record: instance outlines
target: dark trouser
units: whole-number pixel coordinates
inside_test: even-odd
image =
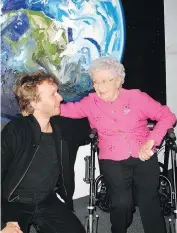
[[[126,233],[127,228],[131,222],[132,218],[133,202],[133,196],[136,198],[136,202],[139,207],[140,212],[143,225],[145,233],[166,233],[165,222],[161,211],[158,193],[159,181],[159,175],[160,171],[157,158],[155,154],[152,158],[144,162],[139,159],[134,158],[130,157],[129,159],[121,161],[104,160],[100,160],[100,168],[106,182],[108,190],[108,194],[111,201],[111,206],[110,219],[112,226],[112,233]],[[132,184],[134,187],[134,196],[132,193]]]
[[[34,204],[14,203],[10,203],[4,200],[2,204],[3,212],[3,218],[4,222],[13,221],[17,221],[19,224],[23,233],[28,233],[31,224],[35,225],[39,227],[41,233],[85,233],[84,228],[79,220],[71,210],[57,198],[55,194],[53,194],[45,200],[39,204]]]

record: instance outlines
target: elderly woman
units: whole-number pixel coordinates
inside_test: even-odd
[[[132,218],[132,208],[133,204],[132,189],[132,183],[135,189],[134,195],[138,204],[145,233],[166,233],[164,219],[161,212],[158,194],[159,176],[159,169],[157,155],[154,148],[160,144],[168,129],[172,127],[176,120],[175,115],[171,112],[167,106],[163,106],[145,93],[137,89],[128,90],[121,88],[124,81],[125,74],[123,65],[118,62],[115,58],[107,57],[102,57],[92,62],[89,73],[93,81],[93,86],[96,92],[90,94],[79,102],[75,103],[61,104],[61,115],[66,117],[77,118],[88,117],[91,127],[97,129],[99,137],[99,150],[100,168],[104,176],[108,189],[108,194],[111,201],[111,206],[110,219],[112,226],[112,233],[126,233],[127,228],[131,222]],[[158,122],[151,133],[147,127],[147,118]]]

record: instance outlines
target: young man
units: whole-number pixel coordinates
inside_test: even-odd
[[[86,120],[81,122],[53,116],[59,114],[60,108],[59,108],[62,98],[57,89],[58,84],[55,78],[42,73],[34,73],[36,74],[27,75],[18,78],[14,90],[20,109],[24,115],[8,123],[4,128],[2,132],[2,215],[4,222],[18,222],[20,228],[23,233],[27,233],[31,224],[37,226],[41,232],[46,233],[60,232],[61,233],[84,233],[85,231],[81,223],[71,210],[72,208],[72,197],[74,189],[73,184],[73,171],[74,157],[80,144],[85,140],[89,133],[89,126]],[[65,202],[64,204],[57,198],[56,193],[60,195]]]

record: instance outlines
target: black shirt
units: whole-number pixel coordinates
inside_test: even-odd
[[[54,191],[58,179],[59,173],[58,159],[55,147],[55,143],[52,136],[52,133],[42,133],[39,149],[28,171],[20,184],[17,188],[15,192],[15,193],[19,195],[19,201],[23,203],[38,203],[44,199],[51,193]]]

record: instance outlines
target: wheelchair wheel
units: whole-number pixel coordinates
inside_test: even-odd
[[[177,231],[175,224],[176,226],[175,221],[175,219],[171,218],[169,218],[166,223],[167,228],[167,232],[172,233],[176,233]]]
[[[108,197],[107,188],[105,183],[104,178],[101,174],[96,180],[96,187],[95,189],[96,193],[95,197],[96,195],[96,204],[101,210],[105,212],[109,212],[110,210],[110,202]]]
[[[168,177],[164,176],[163,173],[163,164],[159,163],[160,169],[161,171],[159,183],[159,191],[160,203],[162,211],[164,216],[171,216],[173,210],[172,209],[172,191],[171,182]]]
[[[171,188],[171,184],[170,180],[162,175],[163,168],[163,164],[159,164],[161,172],[160,179],[159,193],[160,197],[160,202],[161,206],[164,216],[170,216],[172,212],[171,197],[171,192],[172,192]],[[95,193],[96,200],[96,204],[101,210],[105,212],[109,212],[110,210],[110,201],[108,196],[107,189],[104,179],[104,178],[101,174],[96,180],[95,185],[95,189],[96,195]]]

